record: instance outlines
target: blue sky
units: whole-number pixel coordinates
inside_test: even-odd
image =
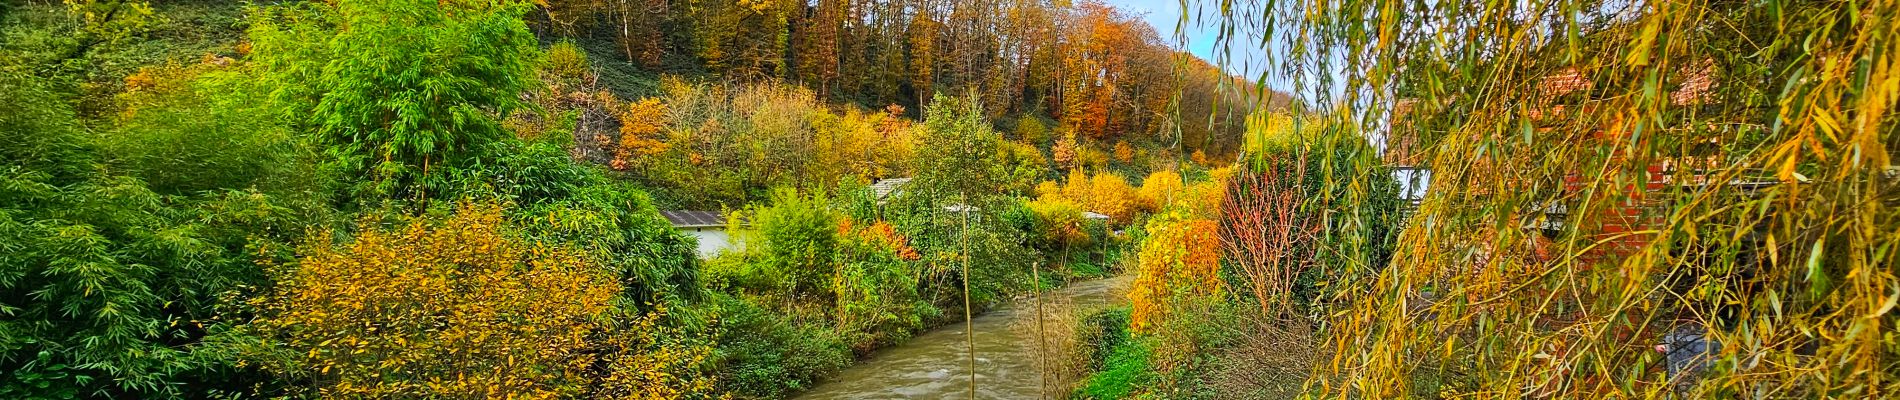
[[[1182,0],[1102,0],[1106,3],[1131,14],[1140,15],[1153,26],[1166,39],[1171,39],[1175,36],[1177,25],[1182,23]],[[1204,59],[1215,61],[1215,48],[1216,30],[1211,21],[1203,21],[1196,18],[1190,18],[1181,29],[1187,50]],[[1264,61],[1264,57],[1259,57],[1260,52],[1257,47],[1247,46],[1236,46],[1233,50],[1236,54],[1248,54],[1252,57],[1235,57],[1227,68],[1232,72],[1249,72],[1250,76],[1259,72],[1258,65]],[[1247,66],[1241,64],[1252,64]]]
[[[1186,41],[1178,46],[1210,62],[1220,63],[1216,55],[1217,20],[1209,15],[1190,15],[1189,19],[1183,22],[1183,0],[1102,0],[1103,2],[1133,15],[1139,15],[1153,26],[1162,37],[1172,42],[1176,41],[1177,25],[1181,25],[1179,39]],[[1266,60],[1266,50],[1249,40],[1248,45],[1237,44],[1227,49],[1233,55],[1223,67],[1230,73],[1240,75],[1252,80],[1258,79]],[[1267,81],[1270,87],[1283,91],[1288,90],[1281,77],[1268,77]],[[1189,7],[1196,7],[1195,2],[1204,3],[1208,0],[1187,0]]]

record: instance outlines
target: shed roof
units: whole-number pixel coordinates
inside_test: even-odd
[[[726,220],[721,212],[715,211],[663,210],[659,212],[675,227],[707,227],[718,226],[722,227],[726,225]]]
[[[1110,216],[1103,214],[1090,211],[1086,211],[1082,213],[1082,214],[1085,219],[1089,219],[1106,220],[1111,218]]]
[[[901,192],[903,186],[909,183],[912,178],[888,178],[881,179],[872,184],[871,187],[877,199],[882,200],[889,198],[891,196]]]

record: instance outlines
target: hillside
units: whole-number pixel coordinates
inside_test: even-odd
[[[1246,83],[1163,45],[1146,24],[1103,5],[1014,4],[1027,21],[1002,21],[989,11],[936,3],[887,3],[695,2],[672,3],[657,27],[637,27],[623,3],[343,2],[88,1],[8,3],[0,20],[5,169],[0,239],[7,263],[0,278],[0,366],[15,372],[0,388],[6,398],[425,397],[479,393],[566,397],[781,398],[793,395],[881,348],[1046,287],[1116,273],[1140,219],[1182,200],[1140,189],[1198,185],[1197,208],[1211,208],[1218,161],[1238,153],[1247,97],[1215,90]],[[701,259],[693,240],[660,216],[659,209],[719,210],[750,244]],[[876,197],[866,185],[885,178],[914,178],[894,195]],[[1040,29],[999,35],[1005,22]],[[946,209],[974,209],[958,223]],[[844,6],[863,18],[836,19]]]

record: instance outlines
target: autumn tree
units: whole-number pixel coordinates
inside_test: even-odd
[[[803,11],[803,2],[776,0],[707,0],[703,1],[688,1],[680,12],[691,21],[691,33],[700,59],[713,70],[738,78],[784,77],[789,70],[785,56],[790,35],[789,28],[792,15]]]
[[[614,148],[614,156],[610,166],[617,170],[625,170],[634,162],[634,158],[656,154],[665,151],[668,146],[662,134],[665,128],[666,105],[656,98],[646,98],[620,107],[616,104],[609,103],[615,110],[620,123],[620,135]]]
[[[658,68],[664,54],[665,36],[661,30],[661,24],[669,18],[669,0],[601,0],[608,4],[613,19],[618,20],[618,27],[615,38],[628,61],[635,61],[648,68]]]
[[[797,38],[797,46],[798,77],[812,87],[820,99],[828,99],[839,75],[841,47],[845,44],[843,38],[847,17],[847,9],[852,3],[848,0],[818,0],[811,15],[799,19],[801,29],[795,29],[801,34]]]
[[[1133,161],[1134,153],[1134,148],[1124,141],[1117,141],[1112,150],[1114,159],[1119,162],[1126,163]]]
[[[993,174],[991,167],[997,159],[1002,141],[1000,136],[982,116],[980,104],[974,96],[950,96],[938,94],[927,110],[921,147],[916,158],[919,181],[941,196],[954,196],[966,204],[977,204],[996,195],[1000,177]]]
[[[1074,170],[1078,166],[1078,153],[1080,149],[1073,131],[1069,131],[1064,134],[1052,145],[1052,157],[1057,165],[1065,170]]]
[[[910,24],[908,48],[910,63],[910,75],[909,80],[912,90],[916,93],[918,105],[927,107],[929,98],[936,95],[936,60],[938,49],[939,34],[941,27],[939,23],[929,19],[930,15],[920,10],[913,18]]]

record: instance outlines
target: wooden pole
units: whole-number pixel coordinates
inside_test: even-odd
[[[974,330],[970,297],[970,256],[967,238],[970,206],[967,201],[967,195],[960,195],[962,222],[960,241],[963,265],[962,273],[963,287],[963,299],[965,310],[967,358],[970,371],[970,399],[975,400],[977,391],[977,376],[974,337]]]
[[[1048,372],[1046,333],[1044,321],[1044,310],[1040,287],[1041,283],[1039,271],[1039,261],[1033,261],[1032,266],[1032,275],[1036,306],[1036,317],[1038,338],[1037,351],[1037,357],[1039,376],[1039,398],[1048,399]]]

